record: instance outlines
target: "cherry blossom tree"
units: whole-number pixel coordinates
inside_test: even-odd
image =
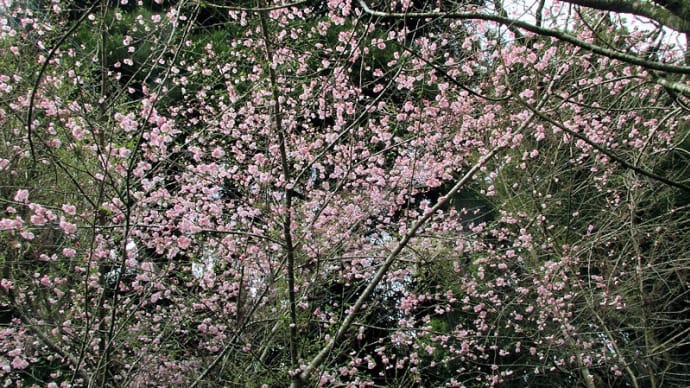
[[[313,386],[681,386],[688,378],[688,158],[687,55],[688,9],[678,2],[569,1],[529,4],[482,1],[339,1],[123,1],[2,3],[0,89],[2,136],[0,159],[0,230],[2,274],[0,282],[1,372],[5,385],[70,386],[218,385]],[[636,18],[654,26],[642,29]]]

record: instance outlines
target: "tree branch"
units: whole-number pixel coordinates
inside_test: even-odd
[[[220,4],[216,4],[211,2],[202,2],[201,6],[207,6],[212,8],[216,8],[223,9],[230,11],[239,11],[260,13],[269,12],[275,10],[292,7],[296,7],[307,3],[307,0],[296,1],[296,2],[287,4],[270,6],[262,7],[251,7],[229,6]]]
[[[624,53],[609,49],[593,44],[581,40],[576,37],[565,32],[541,27],[515,19],[495,15],[478,13],[434,12],[408,13],[392,13],[373,10],[362,0],[358,1],[364,12],[374,16],[405,19],[418,18],[442,18],[462,20],[479,20],[492,21],[507,26],[515,26],[527,31],[540,35],[552,37],[571,44],[591,52],[624,62],[644,67],[644,68],[672,73],[686,74],[690,74],[690,66],[683,66],[661,63],[648,60],[637,56]]]
[[[658,76],[659,75],[653,75],[651,78],[652,82],[658,83],[660,85],[666,88],[685,95],[690,97],[690,86],[679,82],[670,81]]]
[[[690,32],[690,21],[679,14],[673,12],[666,8],[654,4],[647,1],[633,0],[563,0],[565,2],[598,10],[632,14],[648,18],[658,22],[667,27],[680,32]]]
[[[287,142],[282,123],[282,115],[277,77],[273,64],[274,52],[270,39],[266,14],[261,12],[260,19],[261,29],[263,34],[269,75],[274,103],[273,124],[277,133],[279,146],[281,167],[285,185],[283,193],[284,199],[284,219],[282,223],[285,253],[287,260],[287,278],[290,322],[289,327],[289,344],[291,369],[295,370],[298,366],[297,333],[297,306],[295,290],[295,247],[293,243],[292,228],[292,200],[295,193],[290,184],[291,175],[286,142]],[[293,382],[298,380],[296,376]]]

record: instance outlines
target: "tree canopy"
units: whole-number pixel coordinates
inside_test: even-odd
[[[50,1],[3,1],[0,10],[0,174],[0,378],[6,386],[336,386],[681,387],[690,379],[690,257],[690,139],[690,50],[690,7],[683,1],[568,0],[531,3],[491,1],[258,0]]]

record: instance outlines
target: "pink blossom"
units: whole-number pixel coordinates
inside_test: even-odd
[[[216,147],[212,152],[212,157],[216,159],[219,159],[225,156],[225,151],[220,147]]]
[[[30,216],[30,222],[36,225],[42,226],[40,225],[45,225],[47,221],[45,217],[41,214],[35,214]]]
[[[15,357],[21,355],[22,351],[22,350],[18,348],[13,350],[12,350],[7,353],[7,356],[11,357]]]
[[[14,358],[11,364],[14,369],[25,369],[29,364],[27,361],[22,358],[17,356],[17,357]]]
[[[192,241],[193,240],[188,237],[184,236],[180,236],[177,240],[177,244],[180,249],[187,249],[191,245]]]
[[[7,291],[13,289],[13,282],[9,280],[5,279],[1,279],[0,282],[0,287]]]
[[[0,231],[5,230],[18,230],[22,227],[23,223],[23,221],[19,218],[12,219],[6,218],[2,218],[4,219],[0,219]]]
[[[73,235],[77,231],[77,227],[74,223],[67,222],[63,216],[60,217],[59,225],[60,227],[65,233],[69,235]]]
[[[29,195],[28,190],[24,189],[21,189],[17,191],[14,197],[14,200],[18,202],[20,202],[27,203]]]
[[[75,215],[76,211],[76,207],[73,205],[67,204],[63,204],[62,206],[62,210],[67,214],[72,216]]]
[[[40,284],[45,287],[50,287],[54,284],[53,283],[50,278],[46,275],[44,275],[40,280]]]
[[[534,91],[530,89],[524,89],[519,95],[520,97],[524,99],[528,99],[534,96]]]
[[[138,126],[138,122],[136,121],[136,117],[132,111],[126,115],[119,113],[115,113],[114,119],[118,121],[120,127],[126,132],[131,132],[136,130]]]

